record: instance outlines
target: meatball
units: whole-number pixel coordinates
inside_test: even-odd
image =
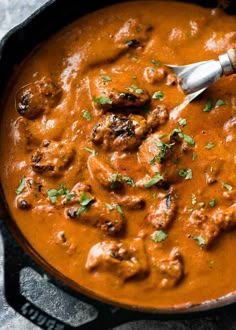
[[[18,92],[16,96],[16,104],[17,110],[19,114],[28,119],[34,119],[43,114],[45,110],[55,107],[59,103],[61,96],[62,92],[61,88],[54,83],[51,79],[45,77],[40,80],[29,84],[21,88]]]
[[[74,158],[76,152],[65,142],[55,143],[51,143],[48,145],[40,147],[36,150],[32,156],[31,165],[32,168],[35,172],[50,176],[60,176],[64,174],[64,170],[69,167],[70,164]]]
[[[90,271],[96,270],[106,272],[111,272],[114,276],[118,276],[122,281],[126,281],[134,277],[142,278],[147,276],[149,272],[149,267],[146,253],[142,239],[135,239],[121,242],[111,241],[104,241],[100,242],[92,247],[88,255],[86,264],[86,268]]]
[[[96,144],[102,145],[104,149],[109,150],[122,150],[120,151],[129,150],[133,150],[138,147],[143,139],[146,135],[148,130],[148,126],[146,121],[143,116],[137,115],[132,114],[127,117],[121,115],[109,114],[105,114],[94,128],[92,132],[92,141]]]

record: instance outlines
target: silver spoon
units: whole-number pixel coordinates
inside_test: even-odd
[[[176,74],[179,85],[186,95],[187,95],[183,103],[175,108],[172,113],[172,117],[175,118],[180,111],[189,103],[193,100],[201,93],[207,88],[218,80],[224,75],[227,76],[236,73],[236,49],[231,48],[227,52],[227,53],[220,55],[217,60],[210,60],[182,66],[170,65],[166,65]]]

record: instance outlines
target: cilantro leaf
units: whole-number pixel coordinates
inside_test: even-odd
[[[163,180],[163,178],[158,171],[155,176],[146,183],[145,183],[144,187],[147,188],[149,188],[156,184],[162,180]]]
[[[81,206],[76,212],[76,216],[79,217],[81,213],[88,211],[88,207],[86,206]]]
[[[84,147],[83,149],[89,152],[93,155],[97,155],[99,153],[95,150],[87,147]]]
[[[215,106],[216,107],[218,107],[226,104],[226,101],[222,100],[217,100]]]
[[[81,206],[88,206],[88,205],[93,199],[92,197],[85,192],[83,191],[80,197],[79,201]]]
[[[179,125],[183,127],[187,124],[187,122],[186,118],[180,118],[178,121]]]
[[[230,191],[234,188],[230,185],[226,183],[223,183],[223,187]]]
[[[197,236],[195,235],[191,237],[193,238],[193,239],[197,241],[201,249],[204,247],[205,243],[204,237],[203,239],[201,236]]]
[[[155,91],[157,92],[154,92],[153,96],[152,94],[152,99],[154,99],[157,100],[155,99],[163,100],[164,96],[163,92],[159,91]]]
[[[206,144],[205,147],[205,148],[209,150],[210,149],[214,148],[216,146],[215,143],[211,142],[210,142]]]
[[[203,110],[203,112],[210,112],[212,110],[213,106],[213,102],[212,98],[209,98]]]
[[[24,190],[26,186],[26,182],[25,177],[22,177],[20,181],[20,185],[18,187],[15,191],[16,194],[18,195]]]
[[[136,184],[135,184],[134,180],[130,177],[126,176],[122,176],[122,180],[124,181],[129,185],[133,187],[135,187]]]
[[[100,104],[98,105],[112,104],[112,99],[111,101],[108,97],[102,96],[101,97],[93,98],[93,102]]]
[[[91,113],[87,110],[83,109],[82,111],[83,115],[83,119],[84,118],[88,121],[92,120],[91,119]]]
[[[162,230],[158,230],[156,231],[152,234],[151,235],[151,239],[156,243],[163,241],[168,237],[168,234],[164,231]]]
[[[192,170],[190,169],[180,169],[178,172],[178,173],[180,177],[184,177],[186,179],[184,180],[188,180],[192,179]]]
[[[104,82],[108,82],[112,81],[111,77],[107,75],[101,75],[100,77]]]

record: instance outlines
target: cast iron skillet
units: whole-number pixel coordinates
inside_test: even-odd
[[[203,314],[221,310],[225,307],[233,306],[236,302],[236,294],[231,294],[226,297],[206,303],[193,306],[164,309],[142,309],[131,306],[120,305],[113,301],[105,301],[100,297],[89,291],[82,288],[77,284],[65,277],[44,260],[30,245],[17,227],[10,215],[4,202],[4,197],[2,192],[2,211],[0,214],[4,222],[3,235],[4,240],[5,294],[8,303],[19,313],[24,316],[43,329],[51,330],[92,329],[100,329],[105,330],[126,322],[140,319],[162,319],[195,317]],[[30,51],[38,44],[56,31],[77,18],[87,13],[111,4],[124,1],[125,0],[100,0],[96,2],[93,0],[82,1],[68,0],[50,0],[21,24],[9,32],[3,39],[0,45],[0,97],[2,96],[5,88],[14,70],[15,65],[21,62]],[[83,301],[95,307],[98,312],[97,317],[86,324],[76,327],[71,326],[51,316],[36,306],[21,294],[20,289],[20,272],[24,267],[29,267],[36,270],[40,275],[49,274],[49,280],[58,287]],[[195,2],[204,6],[213,7],[217,7],[217,1],[211,0],[193,0],[185,2]],[[235,0],[230,1],[226,1],[227,5],[225,9],[228,14],[236,14],[236,9]]]

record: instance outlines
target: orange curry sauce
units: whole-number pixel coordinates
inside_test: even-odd
[[[1,128],[1,183],[12,215],[21,231],[36,251],[61,273],[100,296],[117,302],[147,307],[168,307],[201,302],[220,297],[236,290],[236,264],[234,260],[236,253],[236,177],[235,166],[236,134],[236,76],[224,77],[179,113],[173,115],[173,109],[183,101],[184,96],[176,82],[176,78],[164,64],[181,65],[215,58],[229,48],[236,47],[236,20],[219,9],[205,9],[196,5],[161,1],[142,1],[115,5],[85,16],[62,30],[43,43],[28,57],[17,71],[7,94]]]

